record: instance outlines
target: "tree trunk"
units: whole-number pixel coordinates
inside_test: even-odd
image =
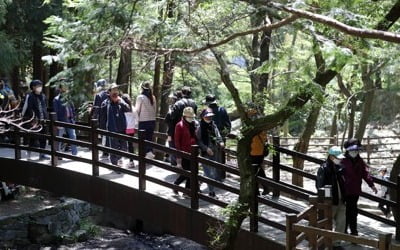
[[[348,134],[347,138],[349,139],[354,137],[354,132],[355,116],[356,104],[357,106],[355,97],[351,97],[351,99],[349,103],[349,106],[347,107],[349,115],[348,118]]]
[[[340,117],[340,113],[343,106],[343,104],[341,103],[339,103],[335,112],[334,116],[332,120],[332,124],[330,130],[330,136],[332,139],[330,140],[330,144],[335,145],[337,145],[338,141],[338,127],[337,123]],[[336,140],[333,138],[336,137]]]
[[[121,47],[121,51],[118,69],[117,77],[116,81],[117,85],[122,85],[120,89],[125,93],[128,93],[128,88],[131,77],[132,71],[132,51],[123,47]]]
[[[220,241],[216,241],[212,246],[213,249],[225,249],[227,250],[234,249],[237,233],[239,232],[242,222],[249,214],[249,209],[254,201],[252,198],[256,189],[256,180],[255,182],[256,169],[251,166],[251,161],[249,157],[251,141],[252,136],[247,136],[245,135],[238,140],[237,148],[238,156],[238,164],[240,172],[240,191],[238,203],[229,206],[228,210],[228,220],[224,225],[222,233],[219,237],[214,237]]]
[[[43,64],[41,59],[43,54],[43,48],[41,44],[41,41],[34,41],[33,43],[32,50],[32,54],[33,58],[32,59],[33,75],[33,79],[38,79],[42,80],[43,78],[42,74],[43,70]]]
[[[400,155],[399,155],[396,160],[393,166],[392,170],[390,174],[390,181],[397,183],[397,179],[400,174]],[[397,225],[400,223],[400,211],[398,208],[399,204],[397,204],[397,208],[392,208],[392,212]],[[397,199],[397,195],[399,195],[396,191],[398,190],[391,188],[389,190],[390,198],[391,200],[396,201]],[[396,227],[396,240],[400,240],[400,232],[399,227]]]
[[[375,92],[374,89],[374,83],[372,79],[371,80],[371,75],[368,71],[366,66],[364,66],[362,72],[362,79],[364,86],[365,97],[364,100],[361,114],[361,118],[359,124],[355,137],[361,141],[364,135],[368,121],[372,111],[372,105],[374,97]],[[377,75],[378,79],[381,75]]]
[[[317,123],[321,107],[320,105],[316,106],[313,106],[308,116],[304,131],[302,133],[301,137],[299,138],[299,142],[297,142],[294,148],[294,150],[302,153],[307,153],[309,145],[310,140],[315,131],[316,123]],[[296,174],[292,174],[292,184],[301,187],[303,187],[303,177],[299,175]],[[297,157],[293,157],[293,167],[299,169],[303,170],[304,168],[304,160]]]

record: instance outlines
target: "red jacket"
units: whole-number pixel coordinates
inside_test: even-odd
[[[190,126],[195,126],[193,125],[195,124],[190,124],[186,121],[183,119],[177,123],[175,127],[175,131],[174,138],[175,148],[178,150],[187,152],[191,153],[191,146],[196,144],[196,139],[195,128],[193,127],[193,132],[191,135],[190,130]]]
[[[344,169],[344,174],[343,172],[344,180],[344,189],[346,195],[361,195],[361,189],[362,179],[364,179],[371,188],[374,186],[373,180],[371,176],[368,171],[368,166],[359,156],[354,159],[352,159],[348,156],[340,162]]]

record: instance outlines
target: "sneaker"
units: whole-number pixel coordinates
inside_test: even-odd
[[[117,166],[122,167],[124,166],[124,163],[122,159],[120,159],[119,161],[118,159]]]
[[[32,158],[31,151],[27,151],[27,160],[32,160]]]
[[[209,192],[209,196],[214,197],[216,196],[214,191],[210,191],[212,192]]]
[[[149,151],[151,152],[146,153],[146,156],[145,157],[150,159],[154,159],[155,156],[153,152]]]
[[[107,159],[109,156],[109,154],[105,153],[104,152],[101,156],[102,159]]]
[[[48,155],[41,154],[39,158],[39,160],[50,160],[50,157],[46,156]]]
[[[132,162],[129,162],[127,166],[129,168],[135,168],[135,164],[132,160]]]

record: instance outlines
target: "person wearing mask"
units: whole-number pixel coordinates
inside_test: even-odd
[[[103,79],[99,79],[94,85],[95,85],[96,92],[91,112],[91,115],[92,119],[99,119],[99,116],[102,103],[109,97],[109,92],[107,80]],[[102,136],[102,144],[107,147],[111,146],[110,145],[109,140],[107,136]],[[101,158],[107,158],[109,157],[108,153],[104,152],[103,152],[101,156]]]
[[[213,120],[218,129],[219,130],[223,140],[224,144],[226,143],[226,138],[229,133],[230,133],[231,129],[231,122],[228,114],[225,108],[221,106],[219,106],[215,96],[211,94],[207,94],[205,98],[204,104],[208,106],[212,111],[215,115],[213,116]],[[221,159],[221,163],[225,164],[226,163],[226,159],[224,150],[218,150],[217,154],[219,154]],[[219,169],[218,168],[217,173],[219,179],[225,179],[226,177],[226,173],[223,169]]]
[[[347,229],[350,228],[350,234],[354,235],[358,235],[357,224],[358,209],[357,205],[359,197],[361,193],[361,186],[363,179],[376,194],[377,190],[375,186],[372,178],[368,171],[369,167],[360,156],[361,144],[358,139],[352,138],[344,143],[344,147],[346,151],[345,156],[341,163],[344,169],[343,175],[344,177],[345,202],[346,204],[346,226],[345,231],[347,234]]]
[[[316,185],[317,189],[322,188],[325,186],[330,185],[332,189],[332,217],[334,221],[334,231],[336,232],[345,233],[346,221],[345,222],[346,215],[346,207],[344,203],[344,199],[345,195],[344,190],[344,185],[343,168],[341,164],[341,160],[345,158],[340,147],[336,146],[332,146],[328,151],[328,156],[326,160],[320,167],[317,174],[317,180]],[[335,246],[340,246],[341,242],[336,240],[333,244]]]
[[[119,95],[119,90],[117,84],[113,83],[109,89],[110,94],[109,98],[102,103],[100,112],[99,117],[99,121],[100,128],[113,132],[118,133],[125,134],[126,130],[126,123],[125,112],[131,111],[129,106]],[[116,150],[123,151],[127,151],[127,145],[126,141],[115,137],[110,137],[110,147]],[[122,160],[120,156],[111,153],[110,158],[111,163],[114,165],[122,166]]]
[[[66,95],[68,92],[68,88],[64,85],[59,85],[59,93],[53,100],[53,109],[57,116],[56,117],[57,121],[61,121],[62,122],[75,124],[75,109],[73,103],[67,99]],[[75,129],[71,128],[58,127],[57,132],[58,136],[63,136],[65,131],[70,139],[76,140],[76,134]],[[78,152],[77,146],[72,144],[71,147],[72,155],[76,156]],[[60,151],[60,144],[61,143],[57,142],[57,150]]]
[[[169,126],[172,128],[175,128],[176,124],[181,120],[184,108],[188,107],[192,107],[193,110],[196,117],[197,111],[197,106],[195,102],[191,97],[192,91],[191,93],[191,88],[187,86],[185,86],[181,89],[182,97],[182,98],[178,100],[173,104],[171,108],[170,117],[171,121]],[[170,138],[174,140],[174,137]]]
[[[26,97],[24,105],[22,111],[22,116],[28,120],[34,118],[34,122],[38,123],[42,123],[48,118],[46,96],[42,93],[43,85],[42,81],[36,79],[30,82],[30,87],[31,91]],[[37,138],[31,137],[29,140],[29,147],[37,147],[37,142],[39,142],[39,148],[45,149],[46,145],[46,141],[45,137],[41,137]],[[40,152],[39,160],[47,160],[51,159],[46,155]],[[27,158],[31,160],[31,153],[29,150],[27,153]],[[46,130],[44,126],[40,133],[46,134]]]
[[[204,157],[214,161],[220,162],[221,159],[217,153],[219,147],[224,148],[224,143],[221,136],[219,131],[213,120],[213,118],[215,115],[209,107],[208,109],[204,110],[201,115],[202,119],[196,133],[197,137],[197,141],[199,146],[201,150],[201,155]],[[203,164],[203,168],[205,176],[218,181],[222,180],[217,173],[216,168]],[[209,195],[215,198],[215,193],[214,186],[208,183]]]
[[[135,108],[138,116],[138,130],[145,130],[145,140],[152,141],[156,123],[156,99],[151,90],[150,82],[146,82],[141,85],[141,93],[137,96]],[[146,146],[145,150],[147,158],[154,158],[155,156],[151,147]]]
[[[125,133],[126,134],[133,137],[138,127],[138,123],[137,114],[135,109],[132,105],[131,97],[127,94],[122,94],[122,99],[128,104],[131,109],[129,112],[125,112],[126,123],[127,125]],[[133,154],[134,153],[134,149],[133,142],[128,142],[128,152],[132,153]],[[128,167],[130,168],[134,168],[135,166],[133,159],[134,158],[130,158]]]
[[[181,121],[176,124],[174,137],[175,145],[176,149],[182,151],[190,153],[191,151],[191,146],[196,144],[196,127],[197,127],[195,119],[195,115],[194,111],[192,107],[184,108],[182,117]],[[177,167],[182,168],[185,170],[190,171],[190,160],[185,158],[181,158],[177,157]],[[190,189],[190,178],[180,174],[173,184],[179,185],[184,181],[186,181],[185,188]],[[174,190],[174,194],[178,194],[178,190]]]

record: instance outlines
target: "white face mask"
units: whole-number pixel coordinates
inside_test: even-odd
[[[352,158],[358,157],[356,156],[360,153],[357,151],[349,151],[349,156]]]
[[[38,88],[34,88],[36,89],[34,90],[36,94],[40,94],[42,91],[42,87],[36,87]]]
[[[341,163],[341,159],[339,159],[335,158],[334,160],[333,158],[333,162],[335,165],[339,165]]]
[[[194,120],[194,118],[190,117],[185,117],[185,120],[189,123],[193,122]]]
[[[203,120],[207,123],[211,123],[212,120],[209,120],[205,119]]]

